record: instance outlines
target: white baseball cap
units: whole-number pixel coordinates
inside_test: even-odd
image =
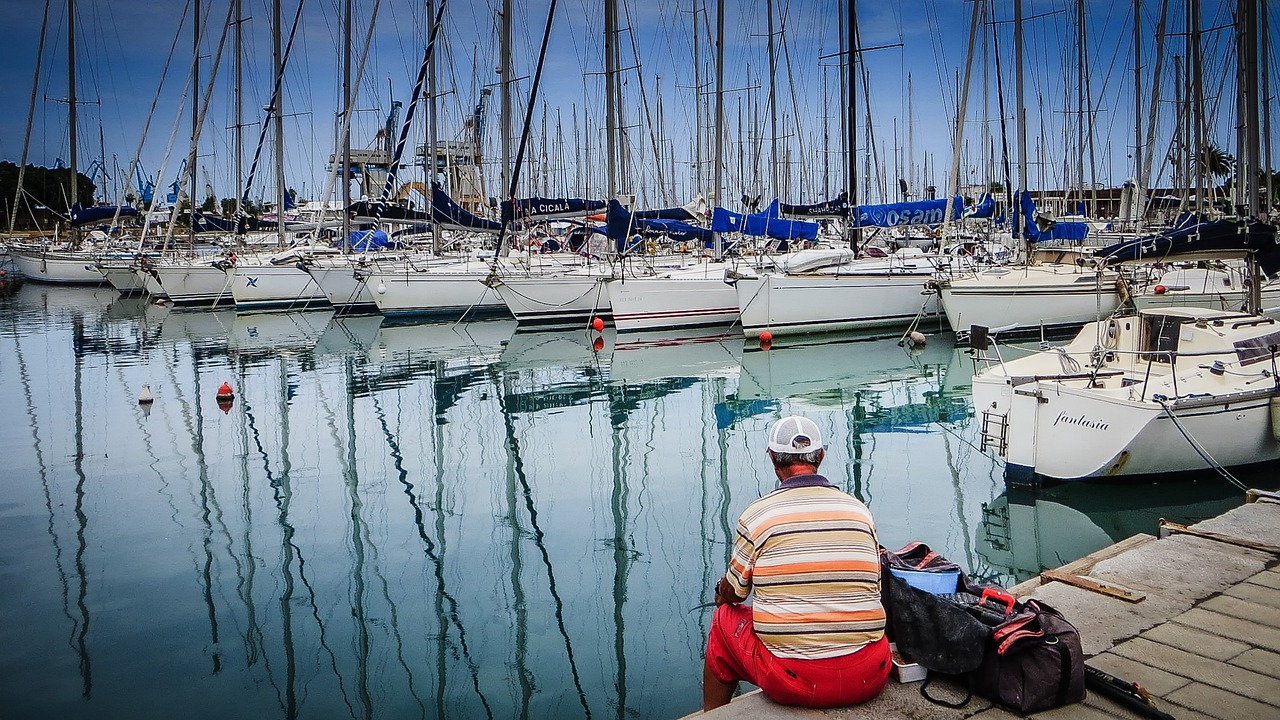
[[[776,421],[770,429],[768,436],[768,449],[774,453],[785,454],[803,454],[822,449],[823,443],[820,430],[812,420],[802,416],[792,415]]]

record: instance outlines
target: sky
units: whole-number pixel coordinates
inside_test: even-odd
[[[839,0],[725,0],[724,196],[726,206],[742,195],[780,196],[785,202],[817,202],[839,192],[843,178]],[[190,105],[184,103],[192,60],[192,0],[79,0],[76,5],[80,168],[99,183],[99,199],[114,201],[137,186],[135,164],[164,191],[177,177],[193,136]],[[870,90],[858,121],[861,201],[898,200],[898,178],[906,180],[911,198],[945,186],[953,157],[958,91],[964,77],[973,4],[956,0],[858,1],[859,37]],[[1024,16],[1029,185],[1033,190],[1084,185],[1116,186],[1133,175],[1134,93],[1132,3],[1085,2],[1086,92],[1093,122],[1082,164],[1077,130],[1079,73],[1074,0],[1025,0]],[[628,173],[620,188],[648,207],[688,203],[699,191],[711,195],[715,0],[618,0]],[[535,112],[521,195],[604,196],[605,190],[603,0],[559,0]],[[22,157],[33,84],[39,70],[27,162],[46,166],[68,161],[67,0],[0,0],[5,63],[0,64],[0,159],[16,162]],[[313,200],[325,189],[341,100],[341,0],[302,0],[300,23],[284,81],[286,185]],[[974,46],[959,175],[964,183],[1004,182],[1000,95],[1003,91],[1006,142],[1015,164],[1011,0],[994,0]],[[353,118],[352,145],[370,147],[393,99],[407,103],[424,49],[428,23],[425,0],[381,0]],[[501,1],[448,0],[439,48],[439,137],[455,138],[484,88],[499,81],[498,18]],[[197,182],[221,197],[234,196],[246,180],[234,177],[233,51],[230,33],[219,52],[230,0],[202,0],[201,95],[210,98],[199,144]],[[269,0],[244,0],[245,61],[242,88],[247,168],[254,151],[272,83],[272,8]],[[1205,33],[1205,105],[1212,142],[1234,152],[1233,32],[1221,29]],[[1172,182],[1167,157],[1175,121],[1173,57],[1186,55],[1182,3],[1173,2],[1165,42],[1151,185]],[[522,125],[550,0],[515,2],[513,54],[516,134]],[[1160,4],[1147,0],[1143,4],[1143,115],[1149,111]],[[495,88],[485,135],[487,194],[499,196],[500,106]],[[273,145],[268,141],[249,193],[251,198],[274,197]],[[1234,0],[1203,0],[1203,28],[1230,25]],[[356,0],[354,43],[359,54],[375,2]],[[299,0],[282,0],[286,33],[299,9]],[[411,130],[412,146],[427,137],[421,110]],[[703,138],[703,178],[695,172],[699,128]],[[770,10],[777,70],[770,81]],[[36,62],[46,6],[49,18],[41,61]],[[1270,17],[1270,36],[1280,38],[1280,9]],[[1271,50],[1272,85],[1280,83],[1275,47]],[[204,88],[220,55],[212,89]]]

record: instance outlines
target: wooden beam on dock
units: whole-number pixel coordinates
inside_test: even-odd
[[[1073,574],[1059,570],[1047,570],[1040,574],[1041,580],[1055,581],[1123,600],[1132,603],[1140,602],[1147,597],[1145,593],[1094,578]]]
[[[1272,554],[1280,555],[1280,546],[1237,537],[1209,531],[1196,530],[1176,522],[1160,519],[1159,524],[1161,536],[1166,537],[1171,534],[1184,534],[1205,539]]]

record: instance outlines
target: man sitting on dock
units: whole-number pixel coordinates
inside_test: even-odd
[[[752,503],[740,516],[729,568],[715,589],[716,608],[710,629],[703,676],[703,710],[709,710],[729,703],[741,679],[759,686],[768,697],[781,704],[820,708],[853,705],[871,700],[882,691],[890,671],[890,653],[884,633],[885,615],[880,599],[880,569],[876,532],[870,512],[862,502],[835,487],[817,472],[824,455],[820,430],[811,419],[791,415],[775,422],[769,431],[767,452],[780,485],[777,489]],[[753,606],[742,605],[754,588]]]

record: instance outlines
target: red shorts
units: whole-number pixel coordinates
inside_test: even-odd
[[[765,647],[754,631],[751,606],[743,604],[724,604],[717,607],[713,617],[706,653],[706,664],[716,678],[726,683],[744,680],[760,687],[767,697],[780,704],[817,708],[825,708],[860,704],[877,696],[886,684],[890,669],[890,653],[886,637],[852,654],[833,658],[813,659],[777,658]]]

